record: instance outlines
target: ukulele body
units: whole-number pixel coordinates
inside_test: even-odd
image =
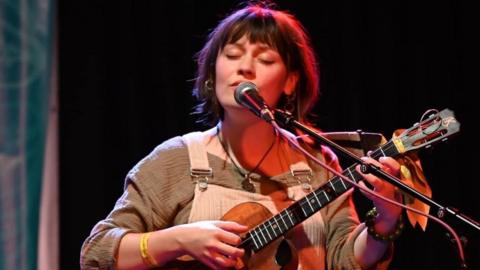
[[[284,237],[280,237],[270,243],[264,248],[255,253],[247,247],[245,247],[245,255],[238,259],[236,266],[231,269],[244,270],[295,270],[298,266],[298,256],[292,243]],[[233,221],[248,226],[249,231],[273,216],[273,215],[267,208],[260,204],[255,202],[246,202],[237,205],[228,211],[221,219],[224,221]],[[196,270],[206,270],[210,268],[188,255],[180,257],[160,269],[179,270],[189,269]]]

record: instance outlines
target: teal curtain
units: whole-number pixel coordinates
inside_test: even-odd
[[[49,0],[0,0],[0,7],[0,269],[37,269],[37,254],[39,215],[43,164],[48,114],[50,88],[52,83],[51,76],[52,68],[53,42],[54,38],[52,25],[54,16],[53,1]]]

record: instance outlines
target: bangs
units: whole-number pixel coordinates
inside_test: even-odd
[[[272,15],[266,16],[261,16],[261,17],[254,13],[250,13],[244,18],[237,21],[232,27],[222,45],[222,47],[228,44],[234,43],[240,39],[245,35],[251,43],[257,43],[257,42],[266,44],[271,47],[277,49],[278,46],[274,40],[278,40],[278,32],[276,23]]]
[[[239,16],[233,20],[229,30],[226,34],[224,41],[221,45],[222,49],[226,44],[231,44],[236,42],[244,36],[252,43],[262,43],[267,45],[273,49],[277,50],[287,65],[288,68],[288,57],[286,48],[288,47],[287,38],[283,36],[285,31],[281,31],[280,26],[273,13],[269,11],[259,9],[248,13],[238,14]]]

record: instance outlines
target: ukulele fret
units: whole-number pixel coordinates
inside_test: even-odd
[[[335,185],[334,187],[333,181],[329,181],[328,184],[330,184],[330,185],[334,192],[336,192]]]
[[[270,236],[269,227],[267,227],[267,224],[262,225],[264,226],[264,229],[262,230],[265,230],[267,234],[267,236],[268,236],[270,241],[273,239],[271,235]]]
[[[289,227],[288,227],[287,223],[286,223],[284,218],[283,217],[283,212],[285,211],[281,211],[279,217],[281,221],[282,221],[284,225],[284,229],[282,230],[283,232],[287,231]]]
[[[319,193],[323,195],[323,200],[321,196],[319,201],[320,205],[324,205],[328,204],[331,200],[329,196],[325,190],[318,190],[318,194]],[[318,195],[317,197],[319,197]]]
[[[267,228],[266,226],[267,232],[267,234],[268,232],[271,239],[275,239],[278,235],[275,229],[277,227],[276,225],[271,223],[271,220],[267,220],[268,226]],[[269,234],[270,231],[273,236],[273,237]]]
[[[287,231],[288,231],[301,221],[297,219],[294,211],[291,211],[287,208],[278,214],[252,230],[248,234],[252,239],[255,246],[251,248],[255,251],[258,251],[271,242]],[[277,216],[278,216],[285,226],[283,228],[278,221]],[[266,235],[270,238],[268,241],[265,235]],[[278,227],[278,233],[277,229]]]
[[[256,230],[253,230],[248,233],[250,240],[251,238],[255,246],[254,250],[256,250],[260,249],[261,245],[260,239],[259,240],[258,235],[256,238],[256,233],[257,235]],[[256,239],[257,238],[260,243],[258,243],[257,243]]]
[[[308,211],[310,208],[311,212],[314,212],[314,210],[308,201],[309,200],[305,200],[305,198],[301,200],[300,205],[302,207],[300,207],[303,213],[303,214],[304,217],[309,216],[309,213]],[[309,208],[305,207],[306,204],[307,206],[308,204]]]
[[[315,206],[315,208],[312,208],[312,212],[316,212],[321,206],[319,202],[317,197],[316,197],[315,193],[309,193],[311,194],[307,194],[307,196],[305,198],[307,202],[311,205]]]
[[[316,192],[311,192],[315,198],[316,201],[318,205],[319,210],[322,206],[323,206],[318,197]]]
[[[277,237],[278,235],[283,233],[284,232],[281,227],[277,220],[277,219],[274,215],[273,221],[274,219],[275,223],[273,226],[274,230],[277,229],[278,229],[279,233],[278,232]]]
[[[342,185],[345,191],[350,187],[347,187],[343,180],[337,178],[337,182],[340,182]]]
[[[289,227],[289,229],[293,227],[295,224],[295,222],[293,220],[289,210],[287,208],[285,212],[289,219],[291,224]]]
[[[265,236],[263,230],[262,228],[261,230],[261,224],[259,227],[259,230],[260,228],[259,233],[262,237],[265,242],[263,243],[267,243],[268,241]]]
[[[358,182],[354,175],[350,169],[352,167],[350,167],[346,169],[347,172],[350,177],[348,178],[356,182]],[[355,170],[354,172],[356,172]]]
[[[333,186],[335,186],[334,190],[335,190],[337,194],[341,194],[347,190],[348,189],[343,180],[339,178],[333,178],[331,182]]]

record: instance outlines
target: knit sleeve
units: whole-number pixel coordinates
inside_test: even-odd
[[[126,177],[124,193],[117,201],[113,209],[104,220],[99,221],[92,230],[89,236],[82,245],[80,263],[82,269],[115,269],[116,256],[120,242],[123,236],[130,232],[142,232],[158,230],[171,226],[180,213],[184,216],[188,216],[188,207],[184,207],[193,199],[193,186],[188,175],[188,153],[184,147],[178,139],[172,139],[162,144],[134,167]]]

